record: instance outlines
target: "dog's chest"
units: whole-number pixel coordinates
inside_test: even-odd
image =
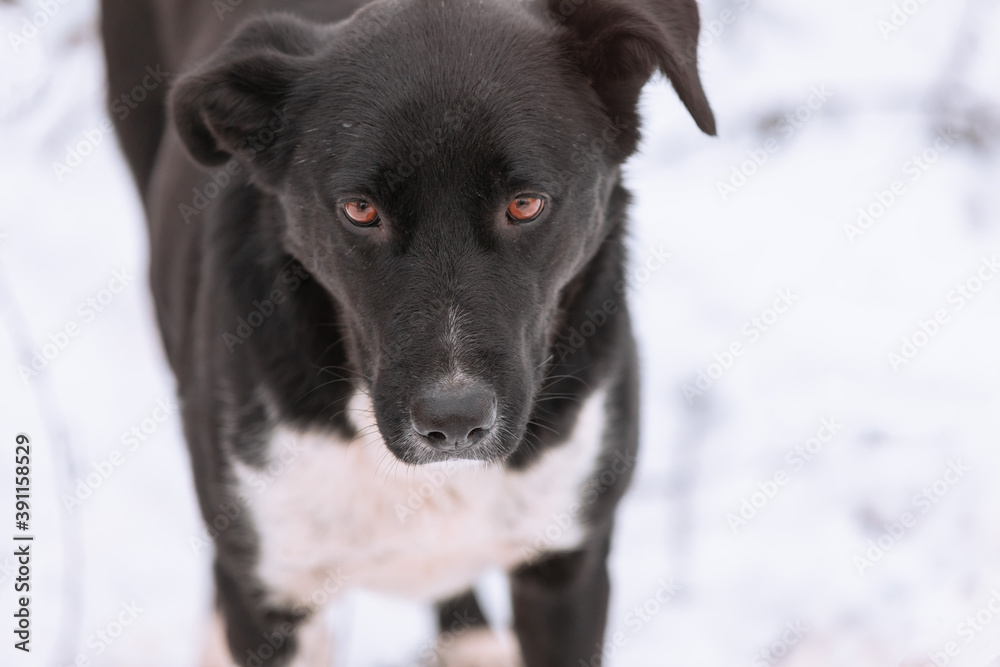
[[[564,443],[545,452],[532,466],[522,471],[508,471],[498,466],[456,462],[417,467],[402,465],[387,451],[374,427],[366,430],[372,434],[347,443],[327,436],[278,428],[269,445],[269,464],[261,471],[237,465],[240,491],[250,499],[250,512],[259,540],[258,575],[283,603],[310,604],[329,580],[418,597],[441,597],[464,590],[487,566],[508,569],[544,551],[574,548],[584,537],[581,488],[596,469],[605,423],[604,392],[597,392],[585,402],[573,432]]]

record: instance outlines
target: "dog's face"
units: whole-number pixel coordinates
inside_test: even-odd
[[[371,4],[346,22],[320,28],[286,18],[252,22],[209,66],[181,81],[173,96],[174,120],[193,155],[205,163],[217,162],[240,150],[242,141],[272,121],[273,139],[250,159],[255,181],[281,203],[286,250],[304,263],[335,300],[351,360],[371,396],[378,426],[389,449],[404,462],[425,462],[455,457],[499,461],[519,445],[559,327],[563,293],[598,251],[614,221],[606,214],[620,164],[638,141],[635,107],[640,89],[656,66],[666,70],[703,130],[714,129],[692,58],[698,18],[689,2],[660,2],[660,13],[594,0],[566,0],[572,11],[554,15],[541,7],[413,1]],[[693,21],[684,37],[662,26],[667,15]]]

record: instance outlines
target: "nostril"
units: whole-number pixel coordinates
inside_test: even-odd
[[[426,439],[431,446],[439,448],[462,449],[474,444],[483,438],[496,421],[496,395],[491,389],[479,383],[468,383],[435,385],[416,394],[411,400],[410,407],[412,428]]]

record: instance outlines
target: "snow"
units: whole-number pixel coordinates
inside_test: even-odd
[[[1000,411],[1000,279],[984,281],[972,300],[957,297],[959,284],[977,289],[982,260],[1000,252],[1000,4],[986,0],[823,0],[705,0],[702,72],[721,127],[717,140],[700,135],[667,84],[658,80],[644,93],[645,138],[625,172],[633,192],[633,305],[643,360],[643,450],[639,475],[622,506],[611,563],[614,585],[605,652],[612,667],[693,667],[726,665],[847,666],[1000,666],[1000,620],[988,605],[1000,585],[1000,485],[996,484]],[[176,413],[158,422],[157,400],[170,405],[174,384],[163,360],[145,283],[146,247],[141,209],[113,137],[102,132],[104,82],[94,0],[70,0],[16,51],[8,37],[42,6],[36,1],[0,5],[0,439],[0,479],[12,498],[14,434],[32,436],[33,652],[27,656],[3,641],[0,665],[194,666],[210,602],[209,552],[195,547],[203,535]],[[338,664],[365,667],[413,664],[432,641],[432,617],[423,605],[357,591],[331,611],[328,622],[338,631]],[[60,180],[52,165],[85,136],[101,138],[94,151]],[[5,616],[15,609],[11,548],[0,549],[0,609]],[[503,579],[494,573],[482,585],[497,623],[509,617]],[[888,356],[920,333],[935,330],[912,359],[894,369]],[[17,371],[48,343],[55,358],[25,383]],[[880,197],[891,205],[861,234],[845,232],[862,208],[879,212]],[[70,511],[62,500],[89,477],[96,488]],[[743,525],[731,526],[744,500],[762,505]],[[741,166],[750,175],[724,197],[719,190]],[[133,448],[122,435],[145,424],[149,434]],[[782,314],[770,313],[780,290],[792,303]],[[646,261],[665,250],[671,256],[664,265]],[[952,143],[934,141],[951,127]],[[882,32],[895,14],[899,30]],[[808,444],[817,452],[796,464]],[[919,155],[934,163],[913,169]]]

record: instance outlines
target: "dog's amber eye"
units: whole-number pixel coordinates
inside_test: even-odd
[[[362,200],[348,201],[343,206],[344,213],[353,224],[360,226],[373,226],[378,223],[379,218],[378,213],[374,206],[369,202]]]
[[[507,208],[507,215],[509,219],[515,222],[529,222],[537,218],[544,208],[544,200],[538,197],[523,195],[511,201]]]

